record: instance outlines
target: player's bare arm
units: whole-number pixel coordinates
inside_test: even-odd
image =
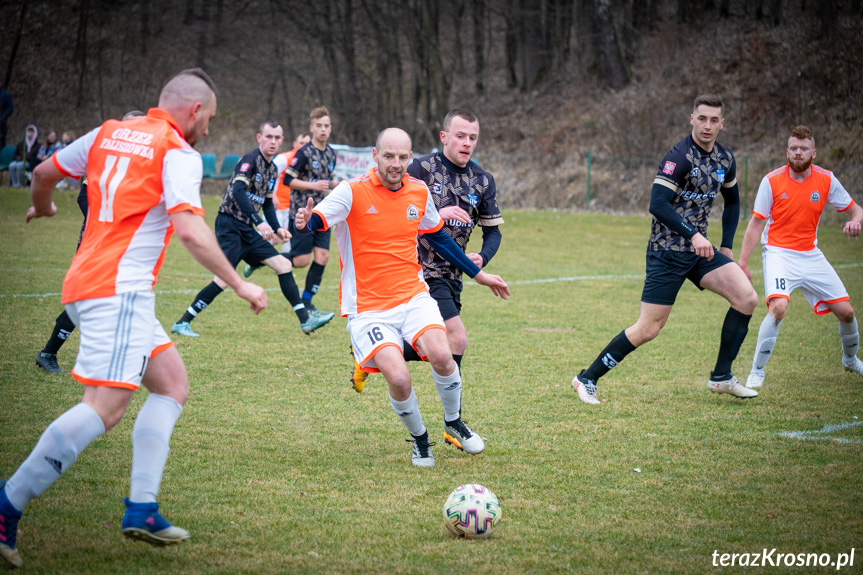
[[[467,224],[471,224],[471,219],[468,213],[464,209],[457,206],[448,206],[438,210],[440,217],[444,220],[455,220]]]
[[[845,225],[843,229],[844,234],[850,237],[858,237],[861,232],[861,223],[863,223],[863,208],[858,204],[854,204],[851,209],[851,218]]]
[[[192,256],[202,265],[232,288],[238,296],[250,303],[250,307],[256,314],[267,307],[267,297],[265,291],[261,287],[243,280],[232,267],[222,251],[215,237],[203,218],[188,211],[182,211],[169,215],[175,231],[180,240]]]
[[[52,200],[53,191],[56,184],[65,176],[56,167],[52,161],[47,161],[39,164],[33,171],[33,179],[30,193],[32,205],[28,210],[26,217],[26,223],[38,217],[51,217],[55,215],[57,211],[57,207]]]
[[[695,249],[695,253],[699,256],[707,258],[709,262],[714,256],[714,249],[709,240],[699,233],[696,233],[691,239],[691,243]]]
[[[293,178],[290,182],[290,187],[297,190],[304,191],[302,190],[313,191],[327,191],[333,187],[330,180],[305,181],[298,178]]]
[[[752,281],[751,272],[748,267],[748,261],[751,254],[755,248],[758,242],[758,238],[762,231],[765,220],[761,220],[753,216],[748,223],[741,248],[740,258],[738,264],[744,272],[751,282]]]
[[[505,281],[499,276],[482,271],[480,271],[473,279],[479,284],[489,287],[494,294],[495,295],[505,300],[509,297],[510,291]]]

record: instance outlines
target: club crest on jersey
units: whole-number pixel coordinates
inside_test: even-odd
[[[335,165],[335,161],[333,161],[328,164],[328,166],[330,171],[334,170]]]
[[[698,178],[699,174],[699,169],[696,165],[696,167],[693,167],[693,168],[690,175],[691,178]]]
[[[718,183],[722,184],[724,182],[725,178],[725,170],[723,169],[717,169],[716,174],[716,178]]]
[[[250,167],[250,163],[242,163],[240,167],[240,172],[243,173],[247,172]]]
[[[313,160],[312,163],[312,169],[314,169],[316,170],[320,168],[320,162],[317,160]]]
[[[467,200],[469,204],[474,208],[477,204],[479,199],[477,194],[475,193],[471,193],[467,196]]]
[[[257,173],[255,176],[255,182],[259,182],[258,183],[262,181],[262,177],[260,173]]]
[[[431,190],[433,194],[437,195],[441,195],[442,193],[442,186],[440,182],[435,182]]]
[[[811,192],[810,198],[810,202],[820,202],[820,193],[816,190]]]
[[[419,211],[417,207],[411,204],[407,209],[407,220],[415,220],[419,219]]]
[[[676,166],[676,162],[667,161],[666,162],[663,168],[663,173],[664,173],[668,175],[672,175]]]

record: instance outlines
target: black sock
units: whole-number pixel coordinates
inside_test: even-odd
[[[308,311],[302,301],[294,278],[292,272],[288,272],[278,275],[279,284],[282,292],[293,308],[300,322],[303,323],[308,320]]]
[[[192,304],[186,311],[179,321],[179,323],[190,322],[202,311],[207,308],[218,295],[222,293],[223,289],[214,280],[197,294]]]
[[[720,345],[717,361],[712,376],[721,380],[726,379],[731,373],[732,364],[738,353],[748,331],[748,325],[752,316],[744,314],[732,308],[729,308],[722,327]]]
[[[325,266],[313,261],[310,265],[306,278],[305,287],[303,298],[304,302],[308,301],[310,303],[312,298],[318,291],[322,278]]]
[[[595,382],[619,363],[630,353],[636,349],[625,335],[625,330],[616,335],[595,360],[588,369],[583,372],[582,376]]]
[[[74,324],[71,320],[65,309],[56,319],[54,329],[50,338],[43,348],[42,352],[48,354],[56,354],[65,342],[68,337],[75,328]]]
[[[456,363],[459,369],[460,372],[461,370],[461,363],[463,356],[464,355],[461,355],[453,354],[453,359]]]

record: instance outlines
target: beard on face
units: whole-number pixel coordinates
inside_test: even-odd
[[[798,162],[790,161],[790,166],[792,170],[798,173],[802,173],[808,170],[812,163],[811,159],[804,162]]]

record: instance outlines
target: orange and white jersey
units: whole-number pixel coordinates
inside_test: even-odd
[[[342,315],[347,316],[369,311],[388,310],[407,302],[421,292],[428,291],[417,256],[417,233],[437,232],[443,225],[426,184],[419,180],[406,175],[402,180],[402,187],[396,192],[382,186],[377,176],[377,168],[373,167],[367,174],[340,183],[313,211],[323,219],[325,229],[333,227],[339,249],[341,270],[340,297]]]
[[[62,300],[64,304],[87,299],[106,297],[133,291],[152,290],[173,232],[169,214],[187,210],[203,216],[200,194],[202,163],[200,155],[188,144],[171,116],[163,110],[154,107],[145,117],[126,121],[110,120],[52,156],[55,167],[69,177],[87,176],[89,215],[82,241],[64,281]]]
[[[290,210],[290,194],[291,190],[290,186],[284,185],[283,180],[284,174],[286,169],[298,151],[293,149],[289,151],[278,155],[274,158],[273,162],[278,169],[277,185],[275,195],[279,210]]]
[[[810,175],[802,182],[794,181],[789,175],[790,166],[786,165],[771,172],[763,178],[756,196],[753,211],[754,217],[768,220],[761,237],[762,244],[800,251],[808,251],[817,247],[817,229],[822,212],[828,201],[840,212],[846,211],[854,204],[853,200],[831,171],[812,164]]]

